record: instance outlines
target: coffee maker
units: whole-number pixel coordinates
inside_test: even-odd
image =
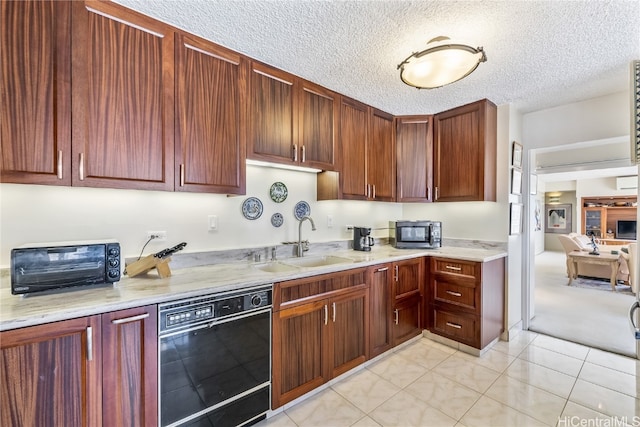
[[[370,236],[371,232],[371,227],[354,227],[353,230],[354,233],[353,238],[353,249],[357,251],[371,251],[371,246],[375,245],[374,244],[374,239]]]

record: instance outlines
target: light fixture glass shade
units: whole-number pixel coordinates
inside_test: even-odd
[[[486,62],[486,56],[482,47],[474,48],[467,45],[448,43],[448,38],[440,37],[430,41],[425,50],[413,54],[398,65],[402,81],[406,84],[414,87],[431,89],[441,87],[459,80],[473,72],[481,62]]]

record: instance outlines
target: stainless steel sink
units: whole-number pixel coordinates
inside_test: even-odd
[[[352,263],[355,261],[353,259],[335,256],[318,256],[312,257],[291,258],[281,262],[284,264],[292,265],[298,267],[318,267],[337,264]]]
[[[299,268],[295,266],[282,263],[277,261],[275,262],[271,262],[260,264],[254,265],[254,267],[262,271],[275,273],[288,272],[298,270]]]

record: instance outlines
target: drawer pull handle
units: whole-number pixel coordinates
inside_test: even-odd
[[[180,164],[180,168],[179,175],[180,173],[179,180],[179,186],[182,187],[185,185],[185,166],[184,164]]]
[[[296,162],[298,161],[298,148],[297,144],[294,144],[293,147],[293,161]]]
[[[394,267],[394,278],[395,282],[398,282],[399,280],[399,267],[400,266],[396,265]]]
[[[461,297],[462,295],[461,293],[449,290],[447,290],[446,293],[453,296],[457,297]]]
[[[302,163],[305,163],[306,161],[306,150],[304,145],[302,145],[301,148],[302,152],[301,159]]]
[[[457,267],[448,265],[446,266],[445,267],[445,268],[450,270],[457,271],[461,271],[462,269],[461,267]]]
[[[149,313],[144,313],[142,314],[126,318],[112,320],[112,324],[116,324],[115,325],[133,322],[144,319],[149,317]]]
[[[336,320],[336,304],[335,301],[332,305],[332,320],[334,324]]]
[[[390,268],[386,267],[382,267],[384,268],[380,268],[375,271],[379,272],[383,272],[388,270]]]
[[[325,327],[328,323],[328,307],[326,303],[324,306],[324,321]]]
[[[395,320],[394,318],[395,325],[398,325],[399,321],[399,311],[400,310],[396,309],[394,311],[395,316]]]
[[[461,325],[449,322],[446,322],[446,325],[457,329],[462,329],[462,326]]]

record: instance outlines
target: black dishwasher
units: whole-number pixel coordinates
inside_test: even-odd
[[[161,426],[201,426],[230,427],[250,425],[263,419],[270,408],[271,348],[271,323],[272,285],[268,285],[167,303],[159,305],[159,416]]]

